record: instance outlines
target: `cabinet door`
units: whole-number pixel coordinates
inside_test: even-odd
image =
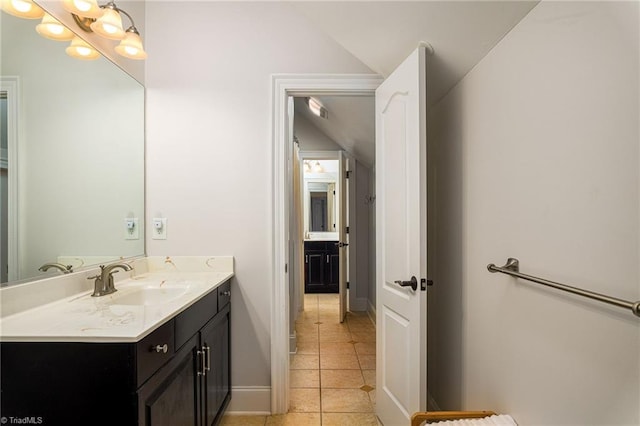
[[[148,426],[199,426],[198,384],[199,380],[197,365],[199,359],[197,341],[197,335],[170,362],[153,376],[149,380],[138,392],[139,420],[138,424]]]
[[[230,309],[228,304],[227,307],[220,311],[201,331],[201,345],[206,358],[203,395],[204,407],[204,425],[209,426],[219,423],[224,407],[230,395]]]
[[[326,251],[309,251],[305,253],[306,268],[305,281],[305,292],[309,293],[322,292],[325,284],[326,258]]]
[[[327,265],[327,274],[326,272],[327,279],[326,286],[327,292],[333,293],[337,293],[339,290],[339,253],[329,253],[328,256],[329,261]]]

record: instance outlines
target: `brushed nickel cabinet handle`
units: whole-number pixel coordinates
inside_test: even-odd
[[[165,355],[168,351],[168,344],[165,343],[164,345],[157,345],[151,349],[154,350],[155,350],[156,353],[165,353]]]
[[[205,361],[204,351],[198,350],[197,353],[198,361],[200,361],[198,367],[197,375],[200,376],[206,376]]]
[[[205,345],[203,348],[206,353],[206,362],[204,367],[205,371],[210,371],[211,369],[210,351],[210,347]]]

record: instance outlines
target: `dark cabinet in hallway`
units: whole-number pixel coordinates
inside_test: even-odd
[[[339,256],[338,252],[337,241],[305,241],[304,245],[305,263],[305,293],[339,293]]]

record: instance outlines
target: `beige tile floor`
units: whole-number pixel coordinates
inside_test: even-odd
[[[348,312],[345,323],[339,323],[339,302],[337,294],[305,295],[305,309],[296,322],[296,328],[298,341],[296,354],[290,356],[290,409],[288,414],[269,416],[240,416],[228,415],[222,418],[222,426],[279,425],[312,426],[379,426],[375,413],[375,326],[365,312]]]

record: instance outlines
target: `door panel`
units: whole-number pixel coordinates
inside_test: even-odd
[[[203,376],[204,388],[204,399],[205,403],[204,410],[204,426],[211,426],[216,420],[216,416],[224,402],[226,397],[230,390],[229,367],[230,360],[229,353],[229,308],[221,312],[206,326],[201,330],[201,341],[205,357],[206,375]]]
[[[317,289],[325,286],[325,272],[326,268],[325,261],[325,251],[320,251],[318,252],[310,251],[305,254],[307,260],[307,264],[306,285],[305,292],[309,292],[322,291]]]
[[[346,229],[348,225],[347,222],[347,179],[348,161],[343,152],[340,152],[339,163],[339,176],[338,180],[339,194],[339,227],[338,231],[340,246],[338,250],[339,260],[339,276],[340,322],[344,322],[347,309],[347,290],[346,286],[347,280],[347,267],[348,269],[347,256],[348,245]]]
[[[183,425],[188,426],[195,426],[199,424],[198,401],[198,381],[196,361],[196,350],[195,343],[187,346],[174,357],[175,361],[170,365],[164,367],[156,376],[155,380],[150,380],[138,390],[140,418],[138,423],[142,425],[165,426]],[[160,385],[156,382],[164,380]]]
[[[397,281],[408,281],[414,276],[418,282],[426,276],[426,96],[425,49],[421,46],[401,64],[376,91],[376,169],[377,297],[377,350],[380,355],[377,370],[376,412],[386,426],[407,424],[412,413],[426,408],[426,291],[399,285]]]

